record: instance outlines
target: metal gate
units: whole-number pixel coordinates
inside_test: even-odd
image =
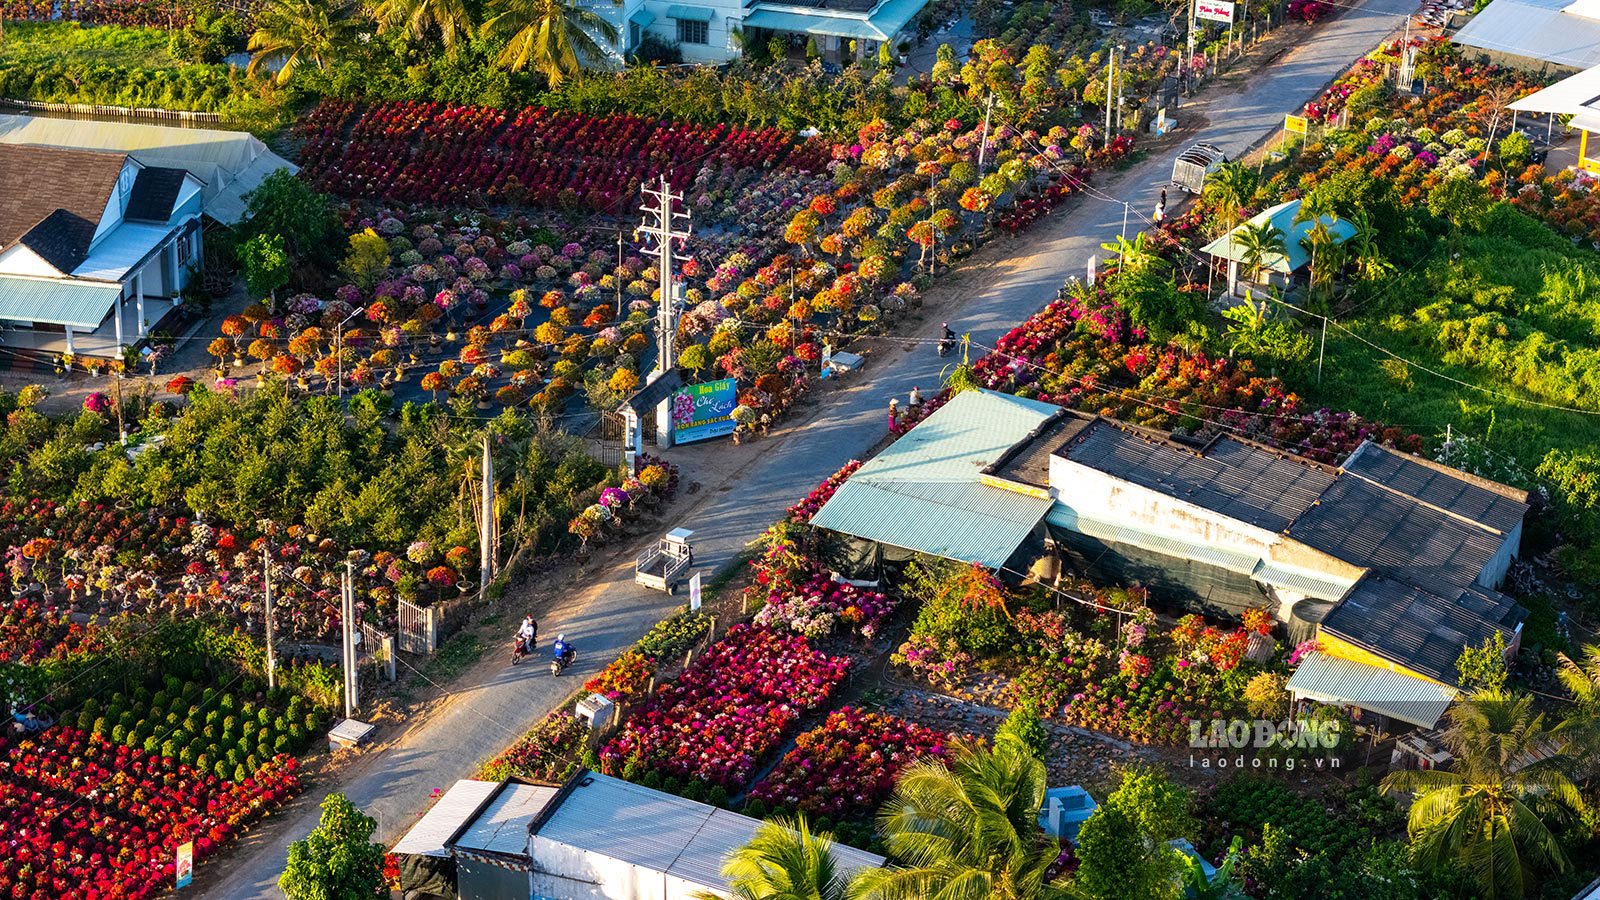
[[[399,599],[398,606],[399,632],[398,636],[399,648],[405,652],[420,655],[427,655],[435,652],[438,639],[438,617],[432,607],[421,607],[404,599]]]
[[[393,682],[397,679],[394,637],[367,623],[360,623],[362,642],[359,655],[362,662],[369,664],[387,680]]]

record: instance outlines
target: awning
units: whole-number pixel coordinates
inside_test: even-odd
[[[1508,108],[1516,111],[1572,115],[1587,110],[1600,111],[1600,67],[1594,67],[1578,73],[1509,104]]]
[[[1297,698],[1344,706],[1352,706],[1424,728],[1433,728],[1457,694],[1456,690],[1444,685],[1376,666],[1344,659],[1314,651],[1305,655],[1287,683],[1287,690]]]
[[[110,312],[122,290],[122,284],[87,283],[78,281],[41,279],[0,276],[0,320],[70,326],[90,331],[98,328]]]
[[[631,25],[635,25],[642,29],[647,28],[656,21],[656,16],[647,9],[642,7],[629,16],[628,21]]]
[[[497,782],[462,780],[455,783],[391,849],[396,855],[421,855],[437,857],[449,857],[447,842],[471,820],[499,786]]]
[[[743,21],[741,27],[802,34],[823,35],[886,42],[894,38],[926,4],[927,0],[885,0],[866,13],[767,2],[757,3]]]
[[[670,5],[667,10],[667,17],[673,19],[681,21],[692,21],[709,23],[714,17],[714,10],[706,7],[685,5]]]
[[[962,562],[975,562],[993,569],[1002,568],[1048,511],[1053,501],[1005,489],[978,484],[858,480],[847,481],[812,519],[810,525],[900,548]]]

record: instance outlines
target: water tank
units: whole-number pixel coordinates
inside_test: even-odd
[[[592,693],[580,700],[575,709],[575,717],[589,726],[593,731],[602,733],[608,729],[614,720],[615,712],[615,705],[609,698],[597,693]]]

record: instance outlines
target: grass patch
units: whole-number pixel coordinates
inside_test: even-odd
[[[453,680],[479,661],[489,646],[471,631],[463,631],[449,637],[439,645],[436,652],[424,668],[422,677],[441,685]]]
[[[242,69],[223,63],[191,63],[171,55],[168,33],[160,29],[106,25],[86,26],[71,22],[7,22],[4,42],[0,44],[0,98],[46,102],[152,108],[218,113],[226,125],[266,135],[286,120],[290,98],[286,92],[272,88],[265,80],[247,77]]]

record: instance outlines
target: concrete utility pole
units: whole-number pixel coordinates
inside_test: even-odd
[[[673,192],[666,176],[661,175],[658,188],[645,188],[641,191],[651,199],[643,207],[644,219],[639,232],[654,239],[654,245],[645,251],[657,257],[659,265],[660,300],[658,322],[658,356],[656,371],[670,372],[675,366],[675,335],[678,293],[674,284],[674,241],[687,241],[690,234],[690,212],[674,208],[683,198],[682,194]]]
[[[480,591],[485,591],[495,571],[496,522],[494,512],[494,476],[489,434],[486,428],[483,441],[480,530],[479,528],[480,550]]]
[[[1116,61],[1116,46],[1112,45],[1109,51],[1106,96],[1105,102],[1106,114],[1104,145],[1108,149],[1111,141],[1113,101],[1112,102],[1113,83]]]
[[[648,199],[643,207],[644,218],[638,232],[654,240],[644,252],[657,257],[659,265],[660,298],[658,316],[658,359],[647,385],[673,371],[676,364],[675,340],[678,294],[674,282],[674,242],[686,241],[691,233],[689,212],[675,207],[683,198],[682,194],[673,192],[666,176],[662,174],[658,187],[642,189]],[[656,407],[657,445],[664,448],[672,446],[671,395],[661,398]]]
[[[270,544],[263,543],[265,630],[267,677],[269,690],[276,689],[275,669],[276,665],[274,639],[272,581],[271,555]]]
[[[987,101],[977,166],[977,170],[979,178],[983,177],[985,167],[987,144],[992,110],[994,103],[994,95],[991,90]]]
[[[1190,0],[1189,7],[1189,15],[1187,25],[1187,55],[1183,63],[1183,71],[1187,80],[1195,53],[1197,36],[1196,31],[1196,0]]]
[[[344,701],[345,719],[352,719],[358,704],[358,674],[356,666],[357,650],[355,641],[353,571],[353,561],[347,558],[345,571],[341,579],[341,592],[342,604],[341,611],[343,647]]]

